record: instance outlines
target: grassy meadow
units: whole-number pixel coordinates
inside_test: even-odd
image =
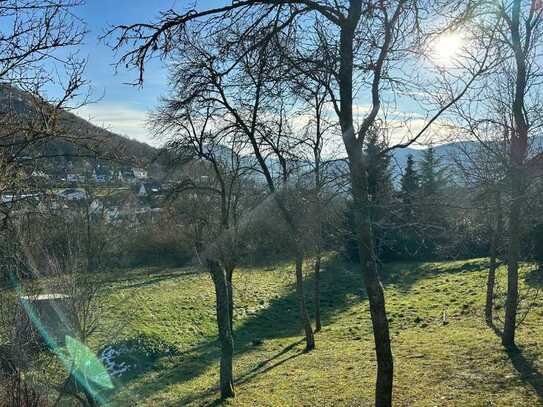
[[[520,352],[506,353],[493,330],[485,325],[482,315],[485,293],[486,259],[433,263],[396,263],[385,265],[382,270],[395,357],[395,406],[543,406],[543,306],[543,298],[531,297],[532,309],[519,330]],[[372,404],[375,373],[375,360],[368,306],[357,266],[332,258],[327,261],[322,274],[322,309],[324,328],[316,337],[317,349],[309,354],[304,353],[294,291],[293,265],[288,263],[266,268],[245,268],[235,273],[235,369],[237,381],[237,398],[227,404],[234,406],[368,406]],[[111,306],[103,318],[102,330],[94,339],[96,351],[107,345],[131,344],[137,337],[142,349],[126,359],[131,368],[124,374],[114,379],[116,389],[106,394],[113,405],[186,406],[218,405],[218,365],[219,351],[216,335],[213,285],[208,275],[187,269],[136,269],[112,281],[105,300]],[[541,282],[526,266],[521,277],[523,289],[535,294]],[[312,277],[309,272],[306,279],[308,299],[312,294]],[[499,287],[504,288],[505,268],[499,270]]]

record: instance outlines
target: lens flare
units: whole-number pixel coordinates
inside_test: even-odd
[[[441,35],[434,42],[432,48],[432,58],[437,65],[442,66],[450,66],[454,63],[455,59],[459,57],[464,43],[462,35],[459,33],[455,32]]]

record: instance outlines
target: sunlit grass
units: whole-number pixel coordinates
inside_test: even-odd
[[[333,405],[368,405],[372,404],[375,362],[368,308],[357,267],[332,260],[324,270],[322,299],[324,330],[317,335],[317,350],[304,355],[294,293],[292,265],[240,270],[235,275],[236,297],[236,369],[238,397],[229,404],[238,406]],[[440,406],[505,406],[536,405],[541,402],[528,379],[540,381],[540,376],[525,377],[515,369],[494,332],[484,324],[482,316],[486,275],[485,260],[438,263],[398,263],[385,266],[383,271],[395,358],[395,405]],[[152,368],[126,382],[117,381],[119,392],[114,399],[117,404],[126,405],[127,400],[142,405],[207,405],[217,399],[218,367],[213,286],[207,274],[186,274],[189,270],[156,270],[150,275],[140,270],[116,282],[108,299],[119,305],[109,319],[115,326],[126,325],[113,337],[102,336],[101,343],[140,333],[157,335],[180,350],[179,355],[164,357]],[[542,308],[538,304],[519,331],[519,342],[526,358],[534,361],[534,367],[543,370],[543,350],[539,345],[543,339],[541,322]],[[503,288],[505,272],[501,269],[498,275]],[[307,294],[311,298],[311,281],[308,277]]]
[[[542,298],[531,298],[532,311],[519,330],[518,341],[522,351],[516,357],[505,352],[493,330],[484,324],[482,313],[484,303],[487,259],[465,261],[424,263],[396,263],[385,265],[381,273],[385,288],[395,359],[395,406],[533,406],[541,404],[543,361]],[[317,350],[305,355],[294,292],[293,265],[289,263],[240,269],[234,276],[236,301],[235,322],[237,398],[227,404],[235,406],[314,406],[372,405],[375,373],[375,356],[367,303],[358,266],[330,257],[322,271],[322,303],[324,330],[316,336]],[[170,269],[151,268],[126,271],[107,276],[110,282],[102,298],[107,310],[102,317],[101,329],[89,344],[97,353],[105,346],[139,338],[149,338],[152,356],[137,354],[134,371],[123,379],[114,378],[115,390],[107,394],[113,405],[204,406],[217,401],[218,365],[219,349],[217,344],[213,285],[208,275],[192,268]],[[522,292],[541,283],[526,266],[521,273]],[[308,306],[312,312],[312,275],[308,272],[306,279]],[[505,267],[498,272],[500,291],[505,287]],[[51,376],[59,378],[59,364],[51,365]],[[504,309],[496,309],[499,316]]]

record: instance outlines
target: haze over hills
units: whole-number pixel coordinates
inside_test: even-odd
[[[439,158],[443,165],[451,165],[454,160],[464,161],[468,160],[465,153],[475,152],[480,149],[480,144],[476,141],[458,141],[435,146],[434,147],[434,154]],[[398,149],[393,152],[393,163],[392,164],[394,173],[400,174],[406,166],[408,156],[411,154],[416,162],[422,160],[424,153],[427,148],[418,149],[410,148],[406,148],[402,149]],[[533,151],[539,151],[543,145],[543,134],[532,138],[530,144]]]
[[[146,143],[137,141],[102,128],[71,112],[62,112],[61,125],[65,130],[65,136],[31,143],[23,155],[32,156],[44,156],[53,157],[53,165],[63,165],[67,162],[77,162],[101,159],[123,161],[145,165],[154,160],[158,155],[160,150]],[[14,111],[23,115],[33,110],[35,102],[29,94],[6,84],[0,84],[0,114]],[[433,150],[444,166],[451,164],[454,157],[464,161],[461,151],[475,151],[479,143],[472,141],[463,142],[454,142],[435,146]],[[394,179],[399,177],[405,168],[408,156],[412,155],[416,162],[422,160],[425,149],[406,148],[393,150],[391,164]],[[347,161],[339,159],[331,164],[333,173],[347,173]],[[277,174],[281,172],[280,165],[269,158],[268,164],[272,173]],[[543,134],[531,141],[534,146],[543,146]],[[226,161],[231,153],[225,146],[219,153]],[[256,162],[251,158],[247,156],[245,164],[256,168]],[[0,137],[0,143],[11,142]],[[312,165],[308,162],[307,169]]]
[[[25,151],[18,154],[33,157],[51,156],[55,162],[86,160],[96,158],[116,159],[144,163],[150,161],[157,155],[158,150],[148,144],[129,139],[97,126],[71,112],[63,111],[59,120],[63,133],[60,137],[39,139],[39,135],[25,147]],[[6,84],[0,84],[0,114],[7,114],[14,111],[23,120],[32,119],[31,115],[37,111],[37,102],[31,95]],[[19,135],[0,137],[0,143],[6,144],[13,143],[13,137],[23,137]]]

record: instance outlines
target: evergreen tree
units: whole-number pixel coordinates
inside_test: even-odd
[[[431,146],[424,151],[422,160],[420,163],[420,185],[422,194],[426,197],[434,195],[438,193],[444,181],[443,174],[443,169],[439,157],[435,155],[435,149]]]
[[[392,173],[390,168],[391,160],[391,155],[385,151],[388,145],[384,136],[380,128],[376,128],[367,136],[365,148],[365,153],[368,158],[368,181],[369,185],[370,201],[372,205],[372,214],[375,242],[374,246],[378,257],[382,260],[386,260],[389,256],[388,250],[389,231],[385,225],[391,224],[391,207],[393,199],[393,194]]]
[[[417,206],[420,189],[420,179],[413,156],[410,154],[407,159],[406,167],[401,179],[401,189],[399,195],[399,199],[400,207],[394,223],[400,227],[394,236],[393,250],[399,258],[412,258],[417,256],[419,248],[419,242],[417,226],[418,223]]]
[[[435,150],[431,146],[424,151],[422,159],[418,165],[420,173],[420,191],[417,204],[418,210],[418,218],[420,225],[419,236],[423,254],[425,258],[433,257],[447,245],[448,238],[447,233],[447,211],[443,205],[445,190],[444,186],[446,181],[443,175],[443,168],[440,158],[435,154]]]
[[[368,136],[365,147],[365,153],[368,158],[368,174],[369,192],[373,201],[376,202],[386,200],[393,190],[392,181],[392,176],[390,168],[391,158],[390,154],[383,151],[387,148],[387,143],[382,136],[382,132],[377,129],[371,132]]]
[[[414,209],[415,201],[420,189],[420,177],[417,170],[415,166],[414,156],[410,154],[407,159],[406,168],[401,180],[401,195],[400,193],[401,200],[406,212],[412,217],[415,213]]]
[[[442,197],[444,190],[445,179],[443,176],[443,169],[439,157],[435,155],[435,150],[431,146],[424,151],[422,160],[419,165],[420,171],[420,194],[419,203],[421,210],[421,221],[428,226],[443,226],[445,221],[445,211],[442,205]]]
[[[379,258],[383,258],[383,243],[386,239],[385,235],[386,231],[379,226],[384,223],[388,223],[386,218],[390,216],[390,208],[394,189],[392,182],[392,172],[390,166],[392,156],[384,151],[388,146],[380,128],[374,127],[367,137],[364,147],[364,153],[367,157],[368,187],[368,191],[370,196],[371,212],[374,227],[375,245],[376,251]],[[358,247],[354,227],[354,212],[353,203],[349,201],[344,214],[344,253],[350,260],[358,260]]]

